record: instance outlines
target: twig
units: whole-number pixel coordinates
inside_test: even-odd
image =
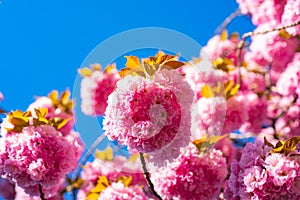
[[[282,110],[276,117],[272,118],[269,119],[272,121],[271,127],[274,129],[274,137],[275,139],[279,139],[277,135],[276,126],[275,126],[278,119],[285,115],[292,106],[296,103],[298,99],[298,95],[297,94],[291,103]]]
[[[46,200],[45,197],[45,196],[42,189],[42,185],[40,184],[38,185],[39,187],[40,196],[41,200]]]
[[[140,152],[139,155],[142,165],[144,175],[146,179],[152,193],[152,194],[160,200],[162,200],[162,199],[159,194],[155,191],[153,183],[152,183],[149,175],[150,175],[148,171],[147,171],[145,159],[143,153]]]
[[[241,77],[240,68],[242,65],[242,49],[244,48],[246,41],[247,38],[251,36],[261,35],[266,34],[272,32],[278,31],[292,27],[300,25],[300,21],[299,21],[292,24],[269,30],[258,32],[248,32],[244,34],[243,35],[241,41],[238,43],[237,48],[238,67],[238,84],[242,83],[241,82]]]
[[[240,9],[236,9],[235,12],[231,13],[222,23],[215,31],[215,34],[220,34],[225,28],[226,30],[226,28],[236,17],[241,15],[241,13]]]

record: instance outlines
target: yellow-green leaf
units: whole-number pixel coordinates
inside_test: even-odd
[[[214,95],[212,88],[208,85],[204,85],[201,90],[201,96],[206,98],[210,98],[215,96]]]
[[[226,72],[230,72],[230,71],[234,70],[234,64],[232,60],[225,58],[220,57],[214,60],[213,61],[213,66],[217,69],[219,69]]]
[[[138,57],[134,56],[126,56],[124,57],[128,60],[127,61],[125,65],[127,68],[132,69],[141,68],[141,66],[142,66]]]
[[[116,67],[116,65],[114,64],[110,64],[112,65],[107,66],[104,71],[104,73],[108,74],[114,71],[115,71]]]
[[[139,158],[139,154],[133,154],[129,157],[128,161],[133,162],[134,162]]]
[[[107,180],[106,176],[99,176],[97,183],[97,184],[94,188],[89,191],[92,193],[100,193],[104,190],[110,185],[108,179]]]
[[[105,160],[111,161],[113,158],[113,151],[111,147],[109,146],[103,151],[96,150],[95,155],[95,157],[101,160],[107,161]]]
[[[283,29],[279,31],[279,36],[280,36],[284,39],[288,39],[292,37],[292,35],[288,33],[285,29]]]
[[[300,136],[296,136],[288,139],[284,142],[285,141],[280,141],[278,142],[273,150],[271,150],[271,153],[283,153],[288,154],[295,150],[296,150],[296,146],[300,141]]]
[[[89,193],[86,198],[85,200],[98,200],[99,196],[99,193]]]
[[[45,118],[47,116],[48,112],[48,108],[42,108],[36,109],[37,108],[34,109],[36,114],[38,118]]]
[[[69,102],[70,94],[71,96],[69,89],[65,90],[67,91],[62,92],[61,97],[60,98],[63,105],[65,105]]]
[[[223,41],[227,40],[228,36],[228,32],[225,28],[221,33],[220,38],[221,41]]]
[[[72,118],[68,118],[66,119],[60,119],[57,124],[57,129],[60,129],[64,127]]]
[[[44,118],[33,118],[33,125],[36,127],[42,125],[48,124],[48,120]]]
[[[52,90],[48,96],[52,101],[56,101],[58,98],[58,91],[57,90],[53,90],[53,92]]]
[[[102,68],[100,64],[95,64],[91,65],[91,68],[95,71],[101,71],[101,67]]]
[[[132,180],[132,176],[127,176],[129,177],[124,176],[120,176],[117,178],[117,182],[119,182],[123,183],[124,186],[128,187],[130,184]]]
[[[224,138],[225,137],[227,137],[227,134],[220,136],[209,136],[205,135],[200,139],[194,140],[192,143],[196,146],[199,151],[199,153],[205,152],[209,149],[206,147],[209,147],[216,143],[220,140]]]
[[[234,81],[232,80],[229,81],[224,84],[225,92],[224,90],[225,94],[227,100],[228,99],[233,96],[237,94],[239,90],[240,86],[239,84],[234,84]]]
[[[78,73],[82,76],[84,77],[88,77],[92,75],[93,71],[90,69],[86,67],[85,67],[81,69],[78,69]]]

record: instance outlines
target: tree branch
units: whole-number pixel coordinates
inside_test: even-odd
[[[146,179],[152,193],[152,194],[160,200],[162,200],[162,199],[159,194],[155,191],[153,183],[151,181],[149,172],[147,171],[145,159],[143,153],[140,152],[139,155],[142,165],[144,175]]]
[[[45,197],[45,196],[42,189],[42,185],[40,184],[38,185],[39,187],[40,196],[41,200],[46,200]]]

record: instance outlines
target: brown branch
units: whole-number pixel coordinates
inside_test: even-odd
[[[221,34],[221,32],[227,28],[227,27],[233,20],[234,19],[238,16],[240,16],[242,14],[240,10],[241,9],[236,9],[234,12],[229,15],[215,31],[216,36],[217,34]]]
[[[41,184],[38,185],[39,187],[40,196],[41,200],[47,200],[45,198],[45,194],[43,192]]]
[[[274,130],[274,137],[275,139],[279,139],[277,135],[277,133],[276,126],[275,126],[278,119],[284,116],[289,110],[297,101],[298,99],[298,95],[296,95],[294,99],[290,102],[290,104],[283,109],[277,116],[273,118],[268,118],[272,121],[271,126]]]
[[[162,199],[159,194],[155,191],[154,186],[150,178],[150,175],[148,171],[147,171],[145,159],[143,153],[140,152],[139,155],[142,165],[144,175],[146,179],[152,193],[152,194],[160,200],[162,200]]]

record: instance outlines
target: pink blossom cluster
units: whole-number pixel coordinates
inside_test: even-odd
[[[295,0],[287,0],[287,2],[284,8],[284,12],[282,16],[282,23],[285,27],[286,26],[296,23],[300,21],[300,11],[299,13],[300,7],[300,2]],[[290,34],[295,35],[300,33],[300,26],[295,26],[293,27],[287,28],[287,30]]]
[[[202,138],[205,134],[212,135],[217,134],[222,132],[224,126],[226,107],[226,99],[223,98],[225,97],[216,97],[212,98],[200,98],[197,102],[193,104],[192,121],[192,126],[193,134],[192,132],[193,139],[198,139]]]
[[[39,185],[41,185],[47,198],[55,195],[58,189],[58,183],[65,178],[66,174],[70,172],[75,166],[80,156],[83,149],[78,133],[72,131],[69,135],[65,136],[50,125],[41,125],[36,127],[32,126],[24,127],[21,133],[13,132],[8,132],[0,138],[0,173],[2,177],[7,179],[11,182],[16,184],[24,189],[24,191],[32,196],[40,196]],[[1,131],[6,127],[1,126]]]
[[[293,156],[277,153],[270,154],[271,148],[263,144],[261,141],[257,140],[255,144],[248,143],[243,150],[240,161],[234,161],[231,165],[231,174],[228,181],[225,193],[226,199],[266,199],[264,198],[273,199],[288,199],[295,200],[300,198],[300,192],[299,188],[300,182],[300,161],[298,156]]]
[[[40,200],[42,199],[38,196],[31,196],[24,191],[25,190],[18,186],[16,186],[15,189],[15,195],[14,200]],[[64,199],[62,194],[59,193],[60,189],[63,190],[63,185],[59,185],[61,184],[65,181],[62,179],[60,183],[57,184],[60,186],[58,190],[57,187],[55,187],[48,189],[45,188],[43,191],[43,192],[45,191],[47,193],[51,193],[56,194],[50,197],[46,199],[49,200],[62,200]],[[52,190],[54,191],[51,191]]]
[[[201,155],[195,145],[192,144],[188,145],[172,167],[168,168],[163,168],[159,169],[151,174],[151,177],[158,192],[162,197],[164,199],[196,199],[194,200],[203,199],[217,199],[221,193],[221,189],[226,178],[227,174],[227,166],[225,157],[222,156],[222,152],[218,150],[212,149],[209,153],[205,155]]]
[[[251,17],[252,21],[255,25],[267,23],[276,23],[276,24],[281,22],[281,18],[285,10],[285,5],[287,1],[288,0],[236,0],[239,5],[240,9],[243,14],[249,14]]]
[[[281,95],[287,96],[289,95],[296,96],[296,95],[300,96],[300,87],[299,89],[300,81],[300,54],[298,53],[297,53],[294,58],[292,62],[290,62],[285,70],[280,76],[276,84],[278,91]]]
[[[146,200],[150,199],[142,190],[141,188],[137,186],[133,186],[125,187],[124,184],[114,182],[107,188],[102,192],[100,194],[98,200],[141,200]]]
[[[92,74],[85,75],[81,82],[80,94],[81,96],[81,108],[83,113],[94,116],[97,115],[103,115],[107,106],[107,101],[108,97],[113,91],[115,87],[116,83],[120,78],[118,72],[114,65],[106,67],[110,69],[108,69],[103,72],[102,73],[101,68],[95,70],[90,73]],[[95,64],[91,66],[98,65]]]
[[[211,38],[203,49],[208,56],[212,61],[218,58],[225,58],[229,59],[232,63],[233,65],[237,65],[238,64],[237,47],[237,46],[240,41],[239,36],[235,34],[233,34],[228,38],[226,37],[222,38],[222,35],[216,35]],[[244,55],[244,50],[242,50],[241,55],[242,59]],[[225,33],[226,32],[222,33],[225,34]]]
[[[287,67],[288,63],[292,61],[299,43],[298,39],[294,37],[285,36],[276,31],[264,34],[259,34],[252,37],[252,42],[251,42],[249,55],[250,59],[257,63],[257,65],[261,66],[265,66],[269,65],[272,70],[273,70],[275,74],[274,76],[276,81],[276,73],[282,73],[285,69]],[[263,32],[267,30],[271,30],[275,27],[268,25],[262,25],[257,28],[254,32]]]
[[[136,162],[131,161],[124,156],[114,156],[113,160],[102,160],[97,158],[92,162],[87,162],[84,166],[82,171],[79,177],[85,181],[80,188],[78,192],[78,199],[85,199],[90,190],[94,188],[98,180],[99,176],[106,176],[108,180],[113,183],[118,182],[118,178],[123,176],[128,177],[132,177],[130,185],[133,186],[143,186],[146,184],[144,176],[141,171],[141,165]]]
[[[284,96],[276,95],[274,94],[272,98],[268,101],[268,117],[271,118],[278,118],[274,124],[274,126],[280,135],[278,135],[282,138],[287,138],[299,135],[300,127],[300,102],[299,98],[291,96]],[[280,116],[279,118],[277,117]]]
[[[188,145],[190,134],[190,118],[191,120],[190,110],[193,100],[194,94],[189,84],[185,81],[183,76],[174,70],[163,69],[155,74],[151,80],[140,76],[133,76],[129,75],[117,82],[117,86],[113,93],[108,97],[108,106],[105,113],[105,117],[103,123],[106,135],[112,140],[118,140],[119,144],[127,145],[131,150],[135,150],[146,153],[154,160],[156,165],[161,165],[176,158],[180,152],[180,148]]]

